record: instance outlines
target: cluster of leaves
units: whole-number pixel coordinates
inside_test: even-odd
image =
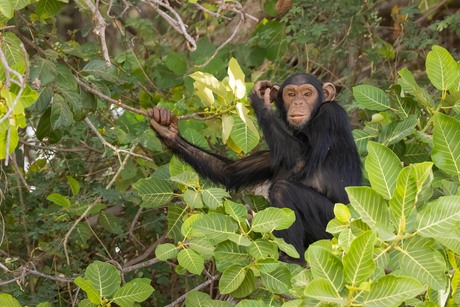
[[[173,187],[161,187],[169,181],[175,183],[182,193],[178,195],[185,207],[170,207],[169,234],[176,242],[159,245],[155,254],[161,260],[178,259],[177,272],[201,273],[206,260],[213,259],[221,276],[219,283],[219,291],[237,298],[248,297],[254,300],[242,300],[237,306],[259,304],[261,300],[282,303],[287,296],[291,299],[282,306],[301,306],[320,302],[337,303],[342,305],[393,306],[403,303],[417,305],[429,301],[440,306],[459,303],[460,257],[460,243],[458,229],[460,218],[460,131],[459,113],[460,71],[459,65],[444,47],[434,46],[426,61],[428,77],[441,94],[440,101],[436,102],[427,90],[418,85],[408,69],[401,70],[399,82],[386,93],[376,87],[365,85],[356,86],[353,90],[357,105],[369,112],[377,111],[363,129],[353,131],[362,153],[366,152],[365,170],[370,186],[347,188],[351,206],[337,204],[335,208],[336,217],[328,226],[328,231],[336,236],[332,241],[320,241],[310,246],[305,255],[309,269],[277,261],[277,247],[294,258],[293,248],[273,236],[270,232],[290,226],[293,213],[274,208],[256,211],[254,218],[249,222],[246,208],[241,204],[228,200],[226,191],[215,188],[202,189],[198,176],[188,167],[173,159],[169,166],[170,176],[155,175],[138,183],[136,187],[147,205],[156,206],[170,200],[171,195],[165,196]],[[212,299],[205,294],[196,293],[187,300],[191,305],[208,302]],[[398,155],[387,146],[399,150]]]

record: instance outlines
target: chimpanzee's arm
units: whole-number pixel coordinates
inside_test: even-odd
[[[256,114],[259,125],[262,130],[265,140],[270,149],[272,162],[275,166],[284,165],[286,168],[291,169],[296,165],[304,147],[303,144],[288,131],[284,124],[282,124],[275,114],[271,106],[271,100],[270,96],[271,84],[269,81],[260,81],[255,84],[254,88],[249,97],[251,104]]]
[[[166,109],[155,108],[148,111],[151,118],[150,121],[151,125],[165,145],[186,162],[192,166],[201,176],[222,184],[228,189],[237,189],[244,186],[248,186],[259,183],[271,178],[273,173],[271,167],[269,152],[261,152],[236,161],[211,153],[188,142],[179,135],[177,123],[177,118]]]

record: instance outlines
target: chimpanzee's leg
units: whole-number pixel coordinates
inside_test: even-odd
[[[292,244],[300,254],[303,261],[305,251],[309,244],[321,239],[329,239],[333,236],[325,231],[327,225],[330,220],[334,218],[333,208],[334,204],[324,196],[313,189],[300,183],[284,180],[280,180],[273,183],[269,192],[269,199],[272,205],[279,208],[288,208],[293,210],[296,216],[296,220],[290,228],[285,230],[275,231],[275,235],[282,238],[288,243]]]

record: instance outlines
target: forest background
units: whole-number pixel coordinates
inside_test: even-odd
[[[460,136],[460,2],[452,0],[424,0],[404,1],[312,0],[184,1],[0,0],[0,305],[5,306],[133,306],[137,304],[148,306],[306,306],[326,304],[349,306],[389,306],[403,304],[417,306],[459,306],[460,298]],[[290,212],[268,207],[266,200],[253,189],[232,193],[205,181],[163,147],[147,123],[145,109],[164,105],[180,117],[180,129],[185,138],[200,146],[235,159],[266,148],[246,96],[255,81],[264,79],[279,83],[294,72],[311,72],[324,82],[333,82],[339,91],[338,100],[348,111],[365,172],[365,186],[349,188],[350,206],[336,205],[336,217],[328,227],[335,239],[319,242],[307,250],[308,269],[278,261],[278,249],[294,256],[292,248],[271,235],[272,230],[288,227],[294,217]]]

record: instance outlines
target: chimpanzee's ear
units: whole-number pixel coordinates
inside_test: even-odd
[[[279,90],[279,86],[275,85],[274,84],[270,91],[270,98],[271,102],[272,102],[276,101],[278,94]]]
[[[336,93],[336,89],[334,85],[331,83],[327,82],[323,84],[324,100],[325,101],[332,101],[335,99]]]

